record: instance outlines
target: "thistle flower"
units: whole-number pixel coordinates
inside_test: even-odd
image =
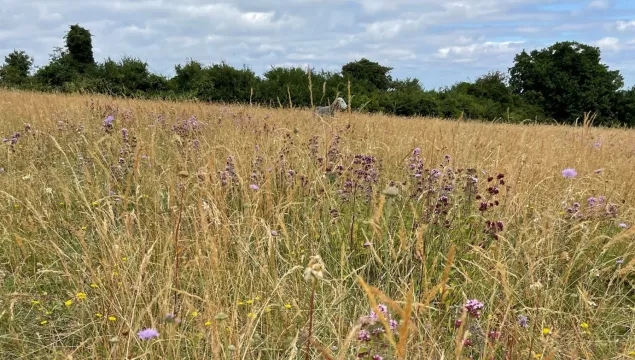
[[[142,340],[149,340],[153,338],[157,337],[160,335],[155,328],[147,328],[142,330],[137,333],[138,337]]]
[[[517,322],[519,326],[524,327],[522,328],[527,328],[529,325],[529,320],[526,316],[522,315],[521,314],[518,318]]]

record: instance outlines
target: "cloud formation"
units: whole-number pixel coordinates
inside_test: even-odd
[[[249,66],[259,75],[274,66],[309,66],[336,72],[347,62],[365,57],[394,68],[393,77],[418,77],[426,88],[450,85],[458,81],[473,80],[492,69],[506,71],[513,63],[514,55],[521,51],[546,47],[557,41],[574,40],[601,47],[603,59],[610,67],[621,71],[628,87],[635,83],[635,65],[629,60],[635,53],[635,7],[629,0],[594,0],[562,2],[546,0],[450,0],[443,2],[432,0],[358,0],[346,1],[324,0],[290,0],[283,2],[268,0],[230,0],[224,1],[182,0],[178,2],[166,0],[50,0],[46,2],[31,0],[0,0],[0,57],[16,49],[23,49],[35,57],[36,65],[45,65],[54,46],[63,46],[63,37],[71,24],[79,24],[91,30],[96,59],[102,60],[108,57],[118,59],[125,55],[135,57],[148,62],[152,71],[171,76],[175,65],[193,58],[207,64],[224,61],[236,67]]]

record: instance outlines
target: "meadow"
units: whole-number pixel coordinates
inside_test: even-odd
[[[340,112],[335,119],[314,117],[309,110],[116,99],[103,96],[59,95],[1,91],[0,100],[0,354],[4,359],[635,359],[635,131],[581,126],[514,125],[427,118],[405,118]]]

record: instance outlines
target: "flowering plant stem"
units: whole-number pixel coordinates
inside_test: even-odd
[[[309,308],[309,324],[307,342],[306,352],[305,359],[309,360],[310,356],[310,346],[312,335],[313,316],[314,306],[315,292],[317,280],[313,278],[312,285],[311,294]]]

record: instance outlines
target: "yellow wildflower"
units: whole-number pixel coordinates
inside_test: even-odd
[[[253,304],[253,300],[249,299],[251,300],[247,300],[246,303],[246,304],[250,305]]]
[[[540,354],[536,354],[534,357],[537,359],[541,359],[542,358],[542,354],[538,353]]]
[[[244,302],[242,301],[238,301],[238,305],[240,306],[244,305]]]
[[[208,320],[209,321],[207,321],[203,324],[206,326],[211,326],[212,322]]]
[[[80,292],[76,294],[76,298],[79,300],[85,300],[87,296],[85,293],[81,292]]]
[[[544,334],[542,335],[547,335],[551,333],[551,330],[548,328],[543,328],[542,333]]]
[[[283,306],[287,309],[291,309],[292,305],[290,304],[286,304]]]
[[[589,328],[589,324],[585,322],[581,323],[580,325],[583,329],[587,329]]]
[[[45,311],[45,315],[51,315],[52,312],[50,311]]]
[[[94,289],[98,288],[98,285],[94,283],[92,283],[91,282],[90,287]]]
[[[70,307],[73,303],[74,302],[70,299],[68,300],[64,303],[66,305],[64,306]]]
[[[110,321],[114,322],[118,319],[114,316],[109,316],[108,319]]]
[[[95,315],[97,318],[101,318],[104,316],[100,313],[96,313]]]
[[[128,260],[128,257],[122,257],[122,261],[125,262]]]
[[[94,207],[98,206],[98,202],[95,201],[90,204]]]
[[[249,313],[247,316],[252,319],[255,319],[256,318],[256,314],[252,313]]]
[[[253,299],[257,301],[261,300],[261,297],[260,296],[257,296]]]
[[[40,322],[40,325],[45,325],[49,322],[46,320],[44,320]]]
[[[192,317],[197,317],[198,316],[198,312],[197,311],[193,311],[191,314]]]
[[[40,301],[36,300],[31,300],[31,304],[33,305],[37,305],[40,304]]]
[[[86,231],[87,227],[86,226],[82,226],[81,229],[82,231]]]

